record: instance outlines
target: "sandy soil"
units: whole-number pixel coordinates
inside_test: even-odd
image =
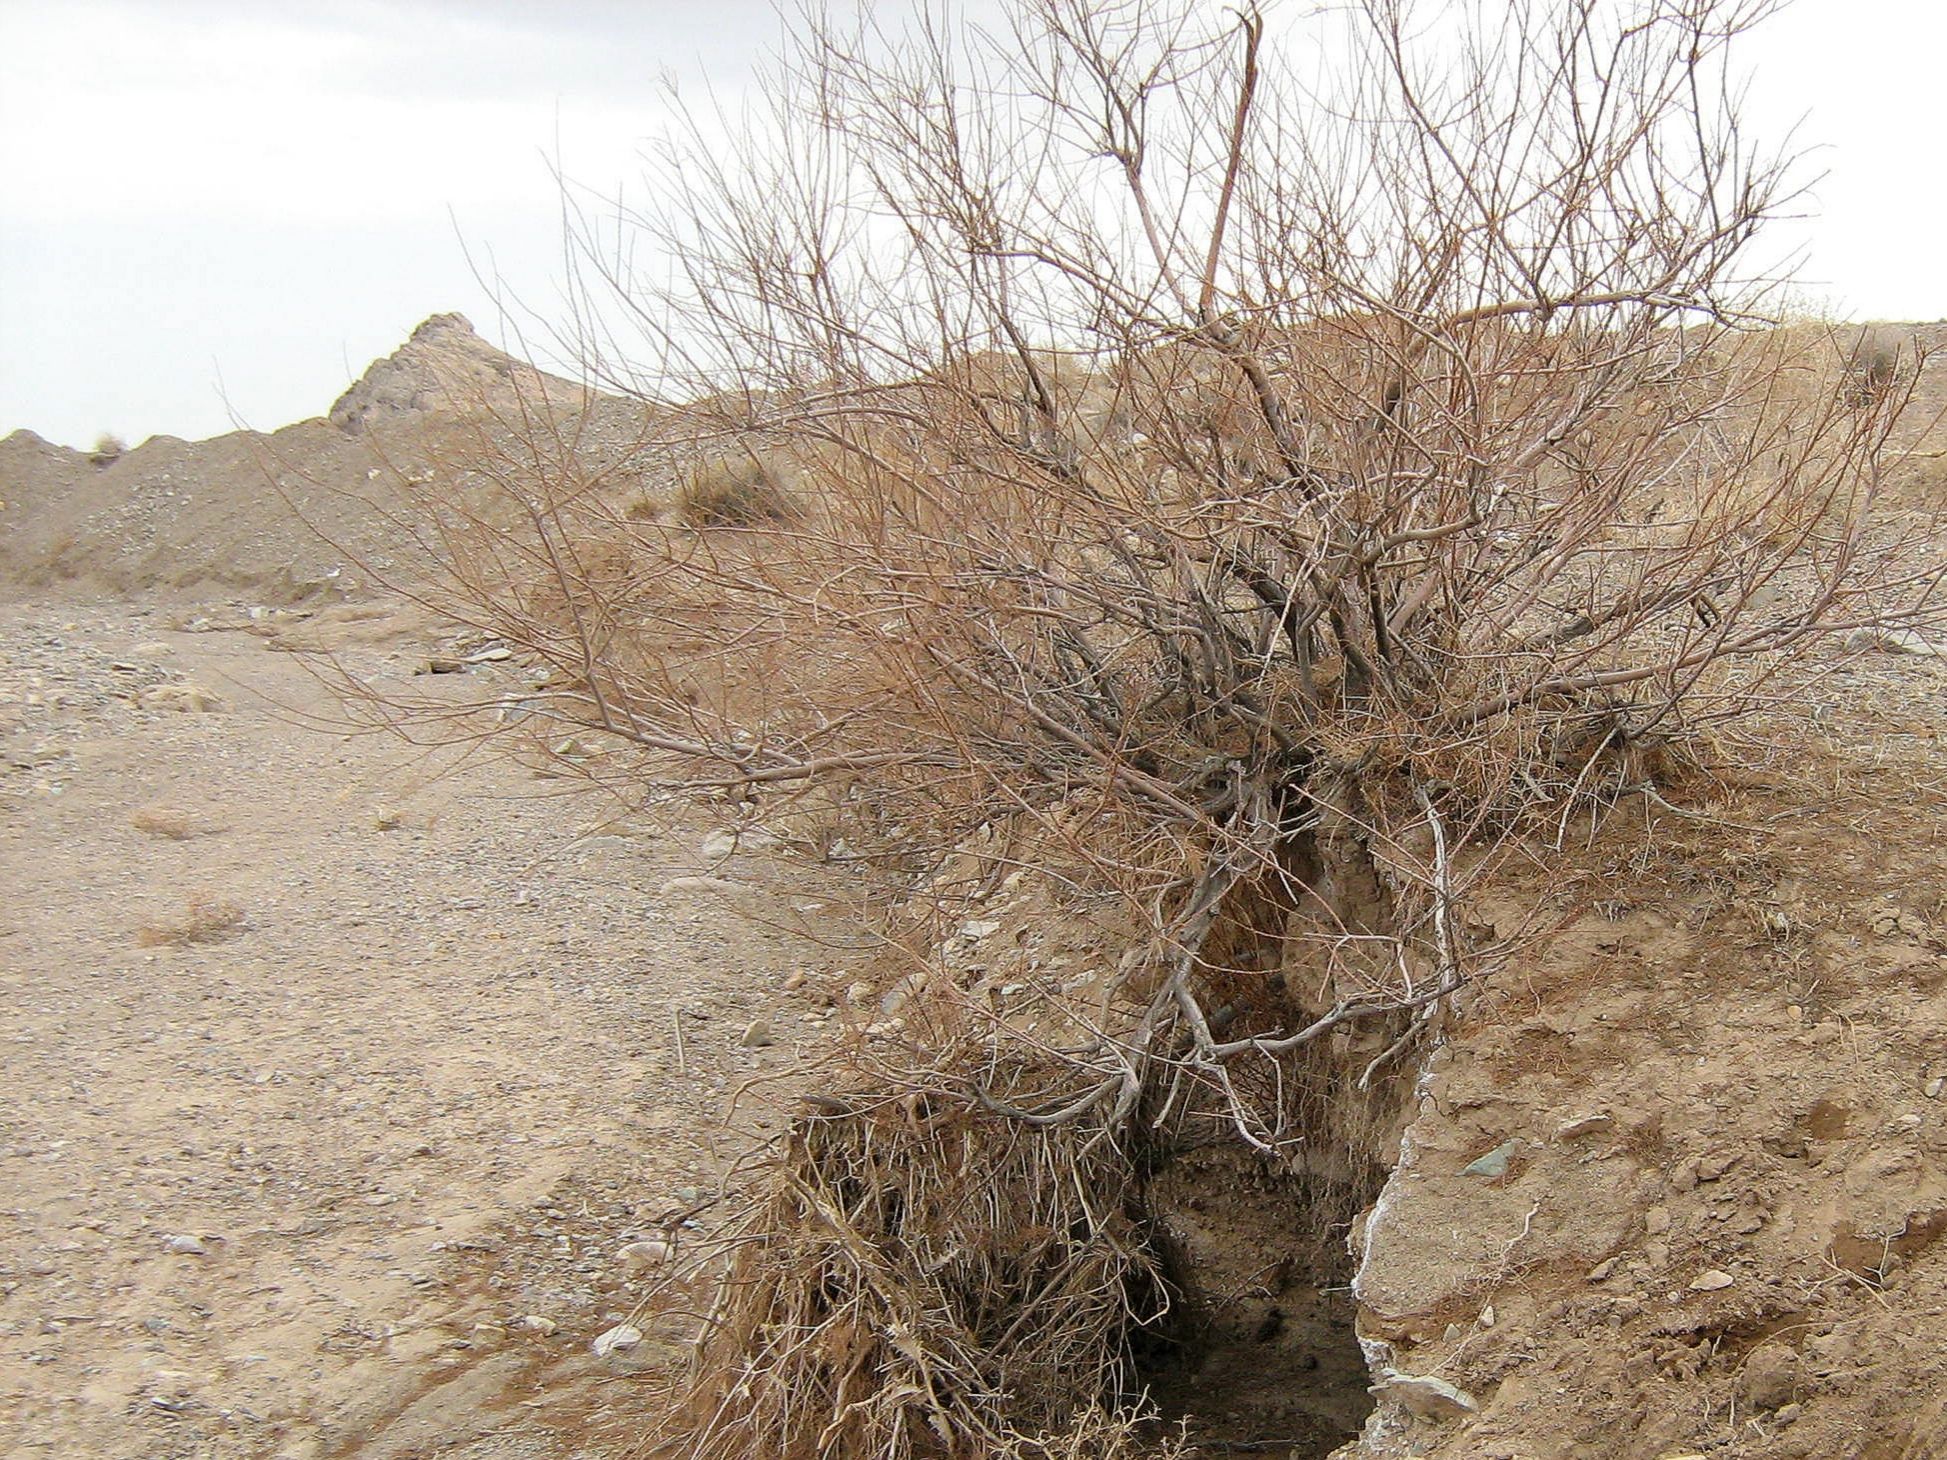
[[[839,954],[730,915],[721,890],[663,884],[705,870],[692,838],[670,838],[501,759],[423,753],[388,736],[348,735],[335,696],[283,648],[297,629],[381,687],[402,682],[426,659],[427,625],[408,612],[366,606],[305,622],[222,609],[169,612],[70,606],[0,611],[0,1032],[10,1094],[0,1114],[0,1449],[9,1455],[281,1456],[474,1454],[596,1453],[627,1429],[631,1382],[676,1351],[653,1332],[638,1348],[596,1360],[589,1341],[630,1313],[649,1278],[615,1254],[707,1196],[739,1142],[775,1118],[758,1110],[740,1136],[724,1136],[718,1116],[743,1078],[791,1065],[805,997],[776,993],[789,969],[842,976]],[[491,663],[430,683],[488,697],[517,670]],[[747,1021],[776,1021],[777,1043],[743,1049]]]

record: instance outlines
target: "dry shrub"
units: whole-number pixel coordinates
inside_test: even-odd
[[[244,909],[237,903],[197,893],[189,898],[183,916],[172,921],[146,925],[138,930],[136,941],[140,947],[179,947],[223,941],[240,931],[245,919]]]
[[[790,486],[793,474],[779,457],[750,448],[732,449],[699,462],[683,477],[675,499],[680,519],[689,526],[748,526],[789,521],[800,514]]]
[[[905,1457],[966,1454],[1105,1459],[1130,1452],[1132,1425],[1131,1329],[1161,1319],[1169,1299],[1136,1212],[1136,1174],[1127,1148],[1097,1121],[1034,1126],[968,1102],[965,1078],[816,1099],[813,1113],[798,1121],[770,1197],[747,1216],[698,1351],[687,1404],[672,1423],[688,1454],[726,1459],[793,1455]],[[1042,1085],[1063,1080],[1058,1065],[1032,1072]],[[1023,1069],[1008,1083],[1018,1099],[1031,1076]]]
[[[694,461],[697,441],[746,443],[693,469],[679,523],[630,521],[538,447],[522,521],[462,523],[447,559],[460,608],[548,666],[546,714],[599,728],[637,798],[780,826],[863,875],[893,924],[951,929],[973,914],[939,873],[971,845],[1051,868],[1128,936],[1040,1021],[980,1020],[976,1001],[860,1075],[861,1095],[805,1124],[742,1235],[677,1438],[703,1456],[999,1453],[1125,1401],[1124,1342],[1161,1301],[1131,1202],[1131,1151],[1171,1117],[1215,1124],[1264,1160],[1370,1176],[1413,1055],[1457,996],[1508,963],[1540,928],[1570,819],[1642,794],[1685,740],[1729,746],[1793,668],[1861,625],[1918,629],[1940,618],[1942,577],[1872,511],[1911,375],[1846,400],[1829,339],[1761,328],[1762,287],[1740,256],[1793,195],[1790,160],[1751,149],[1721,74],[1750,9],[1714,0],[1643,15],[1619,0],[1450,9],[1462,42],[1388,0],[1319,20],[1345,47],[1331,105],[1286,70],[1259,13],[1028,3],[1005,36],[812,32],[779,78],[767,126],[726,163],[701,131],[654,187],[647,231],[684,254],[669,295],[623,302],[667,347],[645,370],[695,402],[666,416],[668,462]],[[1531,866],[1527,906],[1483,922],[1478,895],[1511,862]],[[589,237],[589,272],[627,294],[637,277]]]

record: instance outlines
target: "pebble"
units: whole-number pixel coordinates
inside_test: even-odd
[[[1512,1159],[1520,1149],[1520,1140],[1511,1139],[1464,1166],[1460,1175],[1490,1178],[1498,1178],[1506,1175]]]
[[[1697,1164],[1697,1177],[1700,1182],[1710,1182],[1719,1180],[1735,1166],[1739,1158],[1735,1152],[1720,1152],[1702,1158]]]
[[[1736,1281],[1732,1275],[1719,1269],[1705,1269],[1690,1280],[1689,1287],[1694,1291],[1706,1292],[1722,1290],[1731,1286]]]
[[[1772,1343],[1763,1345],[1747,1355],[1735,1381],[1735,1392],[1747,1410],[1777,1411],[1793,1400],[1798,1384],[1798,1357],[1788,1345]]]
[[[1927,1083],[1924,1092],[1928,1099],[1937,1099],[1941,1098],[1943,1091],[1947,1091],[1947,1076],[1936,1076]]]
[[[591,1351],[598,1357],[607,1357],[614,1353],[625,1351],[641,1343],[643,1335],[637,1328],[625,1323],[606,1330],[591,1342]]]
[[[1581,1137],[1605,1132],[1613,1126],[1613,1118],[1606,1114],[1593,1114],[1567,1121],[1558,1127],[1556,1133],[1558,1139],[1571,1140]]]
[[[139,707],[151,710],[165,710],[189,713],[216,713],[224,708],[223,701],[213,693],[198,686],[186,684],[155,685],[141,691],[135,699]]]
[[[718,829],[705,836],[699,845],[699,855],[707,860],[714,861],[726,858],[740,851],[761,851],[776,847],[781,840],[775,834],[761,827],[747,827],[742,830]]]
[[[209,1249],[203,1239],[193,1234],[176,1234],[168,1236],[164,1239],[165,1250],[172,1254],[183,1255],[208,1255]]]
[[[744,1029],[740,1038],[740,1044],[745,1048],[759,1048],[773,1045],[776,1041],[770,1024],[761,1018],[750,1022]]]
[[[668,1242],[656,1239],[645,1239],[626,1244],[617,1251],[617,1258],[632,1272],[642,1272],[659,1266],[668,1260],[671,1254],[671,1248]]]

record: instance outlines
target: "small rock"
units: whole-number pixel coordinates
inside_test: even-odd
[[[720,828],[705,836],[699,846],[699,853],[704,859],[714,861],[723,859],[741,851],[763,851],[777,846],[781,840],[777,835],[761,827],[745,827],[739,830]]]
[[[639,1329],[625,1323],[606,1330],[592,1341],[591,1350],[596,1356],[605,1358],[614,1353],[625,1351],[641,1343],[643,1336]]]
[[[1488,1178],[1498,1178],[1506,1175],[1513,1157],[1520,1151],[1520,1140],[1510,1139],[1462,1168],[1460,1175]]]
[[[1695,1189],[1699,1179],[1699,1162],[1694,1158],[1684,1162],[1675,1169],[1670,1178],[1671,1188],[1680,1193],[1686,1193]]]
[[[145,709],[192,713],[217,713],[225,707],[221,698],[209,691],[193,684],[164,684],[155,685],[141,691],[136,698],[137,705]]]
[[[672,1255],[669,1242],[657,1239],[646,1239],[628,1243],[617,1251],[617,1258],[632,1272],[642,1272],[661,1266]]]
[[[1376,1372],[1376,1382],[1369,1387],[1373,1393],[1394,1398],[1415,1415],[1425,1419],[1440,1420],[1460,1418],[1477,1412],[1478,1406],[1475,1400],[1452,1384],[1434,1376],[1409,1375],[1382,1365]]]
[[[464,663],[471,665],[506,661],[513,657],[512,650],[504,646],[492,646],[478,651],[466,657]]]
[[[1906,654],[1924,657],[1947,657],[1947,647],[1933,641],[1913,630],[1897,628],[1863,629],[1853,637],[1855,642],[1863,635],[1869,636],[1866,647],[1876,647],[1885,652],[1896,654]]]
[[[1612,1276],[1618,1265],[1620,1258],[1613,1256],[1599,1263],[1588,1271],[1585,1275],[1585,1280],[1592,1283],[1600,1283]]]
[[[1947,1076],[1936,1076],[1928,1082],[1924,1088],[1924,1093],[1928,1099],[1939,1099],[1947,1088]]]
[[[1667,1207],[1658,1205],[1647,1209],[1644,1218],[1644,1227],[1647,1234],[1653,1236],[1660,1236],[1669,1232],[1672,1225],[1671,1215]]]
[[[1557,1128],[1556,1135],[1559,1140],[1571,1140],[1606,1132],[1613,1127],[1614,1121],[1610,1115],[1599,1113],[1568,1120]]]
[[[1735,1166],[1739,1158],[1736,1152],[1720,1152],[1701,1158],[1697,1164],[1697,1177],[1700,1182],[1710,1182],[1719,1180]]]
[[[1721,1290],[1731,1286],[1736,1281],[1732,1275],[1719,1269],[1705,1269],[1690,1280],[1689,1287],[1694,1291],[1704,1292]]]
[[[544,1338],[552,1335],[558,1330],[558,1325],[555,1321],[543,1316],[531,1314],[521,1316],[515,1320],[514,1326],[518,1331]]]
[[[202,1238],[193,1234],[177,1234],[164,1237],[164,1247],[167,1252],[179,1255],[207,1255],[210,1249]]]
[[[780,985],[783,992],[794,992],[803,987],[807,981],[807,976],[803,970],[794,970],[786,975]]]
[[[1798,1361],[1796,1353],[1785,1345],[1773,1343],[1761,1346],[1748,1355],[1736,1381],[1736,1392],[1747,1407],[1760,1411],[1779,1410],[1793,1399],[1798,1384]]]
[[[776,1041],[772,1028],[768,1021],[761,1019],[754,1019],[745,1027],[740,1037],[740,1045],[745,1048],[760,1048],[773,1045]]]
[[[986,919],[965,921],[959,930],[961,936],[977,942],[999,931],[1001,925],[999,921]]]

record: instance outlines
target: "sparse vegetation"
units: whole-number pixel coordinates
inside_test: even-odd
[[[691,526],[750,526],[788,522],[799,514],[787,484],[790,474],[777,457],[735,447],[700,461],[682,477],[676,500],[680,520]]]
[[[207,829],[198,817],[178,808],[158,805],[140,808],[129,818],[132,828],[147,835],[170,840],[187,840],[204,833]]]
[[[172,920],[145,925],[138,930],[136,940],[140,947],[182,947],[223,941],[239,931],[245,920],[245,911],[238,903],[199,893],[191,895],[181,916]]]
[[[1857,409],[1867,409],[1896,389],[1901,364],[1899,347],[1870,331],[1862,334],[1846,360],[1842,389],[1846,403]]]

